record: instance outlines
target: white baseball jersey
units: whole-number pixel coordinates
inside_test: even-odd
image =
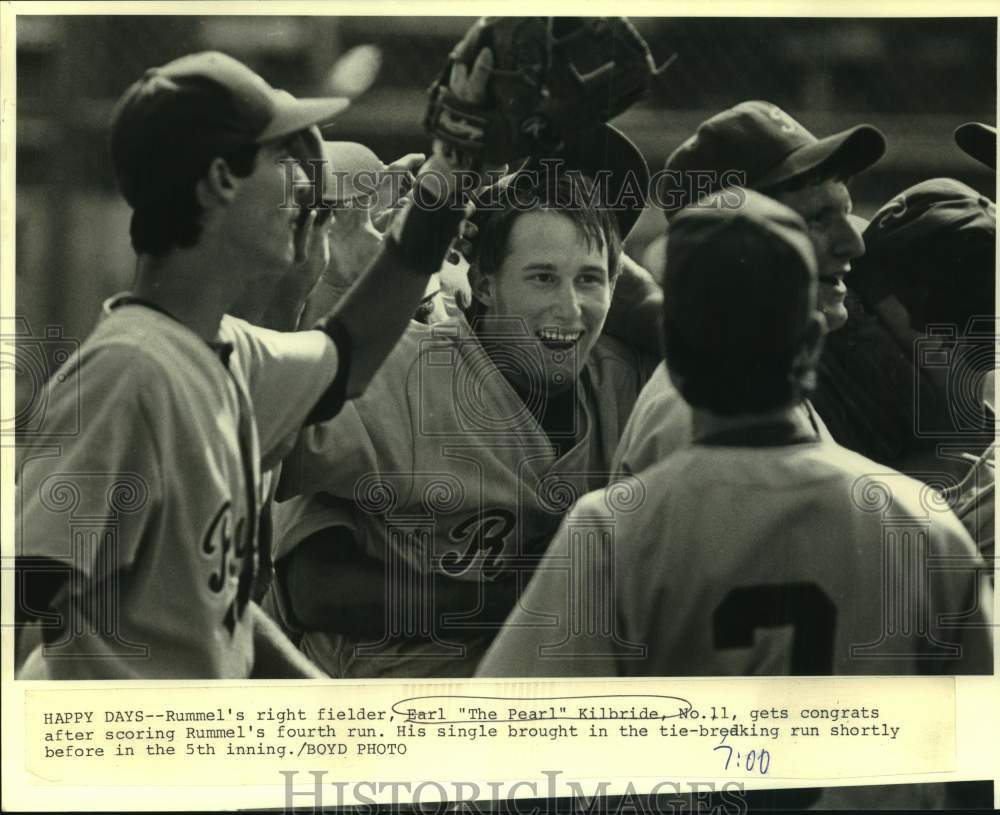
[[[692,411],[670,379],[665,363],[661,362],[652,373],[636,402],[615,454],[612,466],[613,473],[626,475],[640,472],[690,444],[693,438],[692,423]],[[822,440],[834,441],[824,422],[806,399],[796,410],[796,418],[803,430],[817,432]]]
[[[272,462],[333,380],[338,362],[335,344],[321,331],[279,334],[230,317],[223,318],[218,341],[233,345],[226,367],[219,352],[169,316],[140,304],[127,304],[108,311],[96,329],[49,383],[43,432],[22,455],[19,471],[18,510],[19,554],[54,558],[73,570],[65,590],[82,600],[58,605],[68,616],[68,638],[30,661],[37,671],[53,678],[246,678],[254,662],[252,635],[245,611],[258,562],[256,527],[262,497],[261,462]],[[91,615],[101,604],[105,610],[100,619]],[[65,434],[79,423],[77,435]]]
[[[935,490],[828,441],[765,447],[692,445],[642,473],[584,497],[568,515],[525,593],[481,664],[480,676],[589,675],[695,676],[965,673],[992,673],[992,594],[980,558],[967,532]]]
[[[280,548],[287,551],[320,528],[347,523],[368,554],[390,565],[398,560],[422,574],[440,573],[459,581],[493,580],[508,573],[510,557],[540,554],[574,499],[607,482],[612,453],[651,363],[616,341],[604,336],[594,346],[576,387],[576,443],[560,457],[536,419],[493,362],[463,317],[457,316],[430,326],[413,323],[360,398],[349,402],[334,420],[305,429],[298,449],[286,460],[283,472],[285,494],[323,493],[277,505]],[[360,652],[345,638],[312,631],[305,636],[303,651],[334,676],[470,676],[489,637],[466,635],[454,627],[463,653],[407,636]],[[344,501],[354,502],[353,522],[345,519]]]

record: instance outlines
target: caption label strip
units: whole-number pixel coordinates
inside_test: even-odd
[[[25,768],[39,784],[85,783],[112,786],[122,782],[190,785],[202,776],[214,783],[245,784],[273,783],[279,772],[326,772],[332,779],[381,778],[392,780],[418,779],[445,764],[457,779],[524,778],[546,768],[577,766],[615,778],[650,776],[701,777],[740,781],[844,779],[954,770],[955,757],[954,680],[946,677],[884,680],[852,679],[675,680],[609,683],[485,683],[408,685],[404,696],[397,684],[335,685],[137,688],[26,691]]]

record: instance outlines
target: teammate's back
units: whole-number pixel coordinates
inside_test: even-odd
[[[646,486],[646,500],[640,512],[615,517],[615,563],[618,633],[626,640],[648,645],[645,659],[621,659],[619,673],[650,675],[772,675],[991,673],[988,594],[976,593],[979,562],[973,543],[941,498],[931,489],[832,443],[814,442],[763,448],[699,445],[684,450],[636,476]],[[651,574],[660,576],[665,588],[655,592],[629,590]],[[593,496],[575,510],[568,523],[585,522],[589,507],[601,497]],[[945,624],[966,611],[971,612],[958,629]]]

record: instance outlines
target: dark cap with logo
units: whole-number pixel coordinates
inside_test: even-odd
[[[919,183],[898,194],[876,212],[863,236],[866,248],[865,255],[857,259],[848,282],[872,307],[889,295],[897,296],[910,313],[913,324],[918,328],[925,323],[963,321],[964,313],[971,309],[985,315],[994,311],[993,293],[995,268],[996,208],[989,198],[963,183],[949,178],[936,178]]]
[[[150,69],[126,90],[115,106],[111,126],[111,158],[122,194],[134,209],[160,199],[164,190],[194,180],[191,174],[200,161],[226,151],[283,138],[326,122],[346,108],[349,100],[337,98],[299,99],[275,89],[243,63],[221,52],[202,52],[184,56],[160,67]]]
[[[742,186],[763,191],[807,173],[828,171],[833,175],[846,178],[866,169],[880,159],[886,150],[885,137],[876,127],[864,124],[819,139],[775,104],[765,101],[753,100],[743,102],[704,121],[693,135],[678,147],[667,159],[663,183],[655,191],[669,218],[684,207],[725,186]]]

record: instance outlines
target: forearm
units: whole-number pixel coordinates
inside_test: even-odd
[[[305,657],[256,603],[251,602],[247,609],[253,627],[254,661],[251,678],[324,678],[325,674]]]
[[[622,269],[615,285],[615,290],[604,328],[605,333],[641,350],[658,356],[662,353],[661,322],[663,303],[662,290],[651,273],[623,253],[621,260]]]
[[[333,311],[333,318],[339,321],[351,339],[351,363],[346,388],[347,398],[353,398],[361,394],[381,364],[403,334],[424,294],[429,277],[414,268],[414,262],[402,255],[397,249],[385,246],[365,274],[353,285]]]

